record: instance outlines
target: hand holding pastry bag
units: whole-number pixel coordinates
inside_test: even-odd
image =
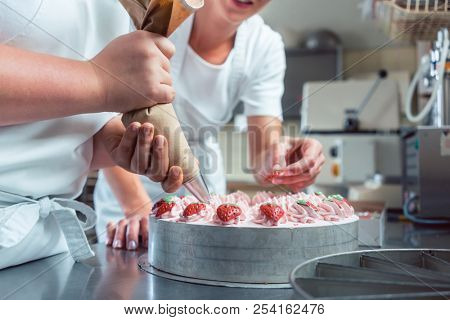
[[[183,133],[172,104],[161,104],[144,108],[140,110],[130,112],[123,115],[122,120],[126,127],[133,122],[151,122],[154,126],[156,135],[164,135],[168,141],[169,151],[169,166],[178,166],[182,168],[184,175],[183,185],[199,200],[205,202],[209,200],[209,192],[199,169],[198,163],[193,155],[191,150]],[[137,29],[159,34],[167,37],[171,35],[180,24],[184,21],[196,10],[203,7],[204,0],[119,0],[130,15]]]

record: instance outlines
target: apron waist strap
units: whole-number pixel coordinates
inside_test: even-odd
[[[88,206],[75,200],[54,198],[45,197],[37,200],[1,191],[0,192],[0,205],[4,208],[0,210],[0,226],[7,223],[15,215],[25,214],[36,223],[40,217],[44,219],[51,215],[55,218],[65,238],[70,253],[75,261],[78,261],[95,256],[90,247],[84,231],[95,226],[96,216],[94,211]],[[85,217],[85,222],[78,219],[76,210]]]
[[[74,260],[77,261],[83,260],[94,256],[94,253],[90,247],[84,231],[90,228],[94,227],[96,218],[95,212],[89,207],[73,200],[55,199],[55,210],[51,211],[51,213],[56,219],[63,233],[67,243],[69,251]],[[77,216],[76,211],[78,211],[86,217],[86,222],[80,221]]]

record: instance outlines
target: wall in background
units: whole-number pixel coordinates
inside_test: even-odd
[[[363,18],[359,8],[360,0],[272,0],[271,2],[262,13],[265,20],[276,30],[283,34],[287,45],[294,46],[298,43],[298,39],[306,32],[317,29],[324,28],[331,30],[338,34],[342,38],[345,48],[358,49],[375,48],[389,39],[378,24],[370,19]]]
[[[396,41],[390,43],[381,49],[376,49],[388,42],[389,38],[384,32],[378,22],[363,18],[359,8],[360,0],[272,0],[262,13],[263,19],[274,29],[282,34],[286,46],[290,47],[297,46],[304,34],[312,30],[323,29],[328,29],[338,34],[344,44],[344,69],[350,68],[344,76],[349,77],[365,73],[375,72],[382,68],[390,70],[406,70],[413,74],[416,68],[416,51],[413,45]]]
[[[375,51],[371,49],[352,50],[350,49],[344,51],[344,70],[346,70],[344,76],[345,78],[356,77],[366,74],[376,72],[381,69],[392,71],[408,71],[410,75],[415,73],[417,67],[416,48],[411,46],[412,47],[384,48],[381,50]]]

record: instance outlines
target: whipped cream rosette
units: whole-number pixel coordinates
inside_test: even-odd
[[[293,222],[304,223],[313,223],[319,220],[332,221],[337,221],[338,217],[328,216],[332,214],[320,208],[319,204],[315,203],[311,200],[306,200],[302,199],[297,201],[296,201],[290,209],[289,214],[289,220]]]
[[[314,201],[317,201],[319,203],[321,201],[325,200],[327,197],[321,192],[314,192],[313,194],[309,195],[310,199]]]
[[[253,205],[255,205],[263,203],[268,202],[272,199],[276,197],[276,196],[274,193],[265,191],[259,191],[261,192],[257,192],[255,196],[253,196],[251,203]]]
[[[211,195],[210,203],[217,206],[221,204],[228,203],[241,203],[247,205],[245,206],[250,206],[252,201],[250,197],[242,191],[238,191],[227,195]]]
[[[298,194],[298,199],[291,207],[288,213],[288,217],[290,221],[294,222],[303,223],[313,223],[319,220],[328,221],[338,221],[339,219],[337,213],[333,210],[329,210],[330,208],[322,206],[323,202],[327,198],[321,193],[317,193],[310,195],[303,193]]]
[[[321,204],[320,203],[321,208],[330,213],[332,212],[341,218],[346,218],[351,217],[354,213],[354,208],[349,204],[345,198],[340,195],[332,195],[323,200]]]
[[[291,206],[288,212],[288,220],[292,222],[305,224],[309,223],[313,223],[317,220],[323,220],[321,216],[316,212],[315,208],[313,208],[310,202],[306,200],[298,200]]]

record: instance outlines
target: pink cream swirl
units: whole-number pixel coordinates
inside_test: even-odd
[[[262,192],[257,192],[255,196],[254,195],[250,203],[253,205],[256,205],[261,204],[266,202],[270,202],[272,199],[276,197],[276,196],[274,193],[265,191],[260,191]]]
[[[331,222],[336,221],[350,217],[354,214],[354,208],[348,203],[346,199],[339,195],[334,195],[327,197],[320,193],[316,193],[308,195],[302,192],[293,194],[276,195],[270,192],[258,192],[252,199],[245,193],[239,191],[231,194],[219,196],[213,195],[209,203],[202,204],[206,207],[194,215],[185,215],[184,210],[191,204],[199,203],[193,196],[188,196],[180,198],[176,197],[168,197],[164,200],[166,203],[162,211],[167,210],[157,217],[161,219],[174,220],[180,222],[198,222],[211,223],[221,225],[238,225],[244,221],[248,221],[265,226],[270,227],[282,225],[290,222],[295,224],[309,224],[321,221],[327,221]],[[228,221],[221,220],[218,215],[217,210],[222,205],[229,205],[238,207],[242,211],[240,215]],[[270,209],[261,210],[262,205],[271,205]],[[153,213],[155,216],[159,208],[154,208]],[[162,199],[159,203],[163,203]]]
[[[354,208],[348,203],[346,199],[339,195],[332,195],[334,196],[330,196],[324,200],[321,204],[321,208],[328,212],[330,214],[334,213],[336,215],[340,218],[346,218],[351,217],[354,213]]]

